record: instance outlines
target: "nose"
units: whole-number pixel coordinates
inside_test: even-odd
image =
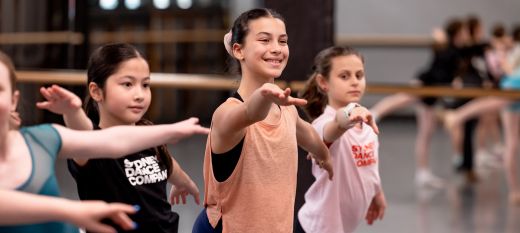
[[[140,102],[144,100],[144,92],[143,88],[138,87],[134,92],[134,100],[138,102]]]
[[[360,81],[357,77],[353,77],[351,84],[353,86],[358,86],[360,82]]]
[[[277,54],[281,53],[281,46],[278,41],[273,41],[272,45],[271,46],[271,53],[273,53]]]

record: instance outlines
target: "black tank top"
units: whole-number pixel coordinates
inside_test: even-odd
[[[238,162],[240,158],[241,153],[245,136],[244,136],[239,143],[230,150],[221,154],[217,154],[212,151],[211,154],[211,159],[213,170],[214,176],[218,182],[222,182],[226,180],[232,173]],[[244,102],[238,92],[235,92],[232,97]]]

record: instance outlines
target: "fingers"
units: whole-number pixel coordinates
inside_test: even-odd
[[[372,129],[373,129],[376,134],[379,134],[379,130],[377,125],[375,121],[371,115],[370,115],[368,116],[367,117],[367,121],[369,122],[367,122]]]
[[[204,127],[200,126],[196,128],[195,133],[198,134],[202,134],[206,135],[209,134],[210,130],[211,129]]]
[[[329,175],[329,180],[332,180],[333,176],[333,171],[331,167],[328,171],[327,169],[327,171]]]
[[[36,104],[37,108],[44,109],[49,109],[49,108],[51,104],[50,102],[46,101],[42,102],[37,102]]]
[[[187,193],[185,192],[184,192],[181,194],[182,204],[186,204],[186,197]]]
[[[374,214],[373,212],[375,211],[370,210],[367,212],[366,219],[368,225],[372,225],[374,220]]]
[[[75,96],[75,94],[69,91],[68,90],[57,85],[52,85],[51,90],[55,94],[59,97],[63,99],[68,98]]]
[[[41,87],[40,90],[40,92],[45,99],[48,100],[52,100],[52,98],[53,100],[52,95],[50,91],[49,88]]]
[[[200,198],[198,192],[197,194],[193,194],[194,200],[197,205],[200,205]]]
[[[290,97],[289,98],[289,103],[293,105],[299,106],[303,106],[307,104],[307,100],[298,98]]]
[[[379,212],[378,217],[379,220],[383,220],[385,211],[385,208],[381,208]]]
[[[113,212],[110,217],[111,220],[117,224],[122,228],[126,230],[130,230],[135,229],[136,225],[129,217],[126,213],[132,214],[136,212],[136,208],[133,207],[128,205],[116,203],[112,203],[111,206]]]

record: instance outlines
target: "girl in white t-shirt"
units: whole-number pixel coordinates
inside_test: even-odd
[[[386,202],[381,185],[378,168],[379,163],[378,150],[378,129],[370,112],[364,107],[358,104],[365,90],[366,84],[363,58],[358,52],[349,47],[333,46],[322,51],[316,56],[313,68],[313,72],[300,96],[309,102],[305,107],[306,112],[313,120],[312,124],[329,148],[336,177],[332,181],[327,178],[327,174],[313,163],[312,172],[316,180],[305,194],[305,203],[299,211],[298,217],[301,228],[297,227],[297,231],[326,233],[353,232],[364,217],[368,224],[372,224],[374,220],[383,218]]]

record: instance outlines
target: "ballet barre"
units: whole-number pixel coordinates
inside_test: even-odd
[[[151,85],[155,87],[160,87],[184,89],[213,90],[234,90],[238,88],[239,84],[239,79],[231,76],[219,75],[195,74],[163,73],[151,73]],[[85,85],[87,81],[86,73],[81,71],[65,71],[62,70],[58,71],[17,71],[18,83],[34,83],[49,84],[72,85]],[[287,86],[287,82],[282,81],[275,82],[282,88]]]
[[[520,99],[520,91],[514,90],[500,90],[494,89],[472,88],[456,88],[445,86],[416,86],[392,84],[383,84],[371,83],[367,84],[366,93],[375,94],[388,94],[405,93],[418,96],[427,97],[455,97],[468,98],[479,97],[494,96],[515,99]],[[293,91],[297,92],[303,89],[305,82],[301,81],[293,81],[289,85]]]
[[[405,85],[369,83],[366,92],[370,94],[388,94],[405,93],[418,96],[429,97],[476,97],[495,96],[516,99],[520,99],[520,91],[473,88],[463,88],[457,89],[450,87],[441,87],[437,86],[422,87]],[[193,74],[165,73],[151,73],[151,85],[155,87],[201,90],[234,90],[238,88],[240,80],[236,77],[225,75]],[[85,85],[87,81],[86,73],[84,71],[64,70],[54,71],[17,71],[18,83],[32,83],[49,84],[72,85]],[[294,93],[303,89],[305,81],[293,81],[288,83],[282,80],[276,82],[281,88],[290,87]]]
[[[101,44],[113,42],[142,43],[161,44],[173,43],[222,42],[223,35],[229,31],[221,29],[176,29],[174,30],[135,30],[113,31],[92,31],[88,36],[89,42],[93,44]],[[339,45],[361,46],[400,47],[428,47],[434,42],[432,37],[428,35],[414,34],[359,34],[355,35],[349,34],[340,34],[335,37],[335,43]],[[80,45],[85,42],[85,35],[79,32],[67,31],[43,31],[39,32],[2,32],[0,35],[0,45],[18,45],[41,44],[65,44]]]

